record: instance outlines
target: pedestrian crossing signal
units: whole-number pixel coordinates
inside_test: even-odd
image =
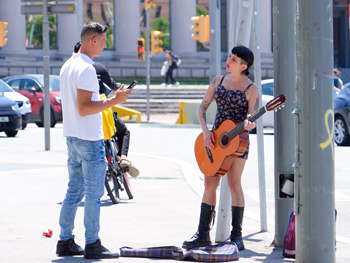
[[[159,39],[163,34],[161,31],[153,30],[151,32],[151,51],[152,55],[154,55],[163,51],[163,50],[164,49],[159,46],[163,44],[163,41]]]
[[[8,39],[6,37],[8,30],[7,32],[6,28],[8,24],[9,23],[0,21],[0,47],[2,47],[6,45]]]
[[[196,33],[191,35],[192,38],[202,43],[209,43],[210,41],[210,26],[209,15],[203,16],[205,15],[200,15],[202,16],[197,16],[191,17],[191,21],[195,23],[197,25],[192,25],[192,30],[196,32]]]
[[[138,38],[137,41],[137,57],[138,61],[145,61],[145,42],[144,38]]]

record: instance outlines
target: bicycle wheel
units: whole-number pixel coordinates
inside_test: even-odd
[[[124,171],[121,176],[123,185],[129,198],[129,199],[133,199],[133,195],[131,186],[128,175]]]
[[[108,168],[105,180],[105,185],[107,192],[108,195],[113,203],[113,204],[117,204],[120,203],[119,190],[119,184],[116,177],[115,177],[113,172],[110,171]]]

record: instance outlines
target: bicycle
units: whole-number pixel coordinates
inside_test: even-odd
[[[131,185],[127,173],[129,168],[122,169],[120,165],[120,158],[118,155],[117,137],[115,137],[116,128],[115,127],[115,120],[113,112],[111,108],[110,108],[102,112],[103,120],[103,125],[106,156],[108,164],[106,171],[105,185],[108,195],[113,203],[114,204],[120,203],[120,192],[125,190],[129,199],[133,199],[133,195]],[[101,98],[105,98],[106,94],[100,94]],[[106,90],[108,91],[107,96],[110,91],[110,89]]]
[[[108,163],[106,172],[105,185],[108,195],[113,203],[116,204],[120,203],[120,193],[125,190],[129,199],[133,199],[133,194],[129,178],[127,174],[128,168],[123,170],[120,165],[120,157],[116,154],[118,153],[117,142],[116,143],[117,138],[113,137],[105,141],[106,155]]]

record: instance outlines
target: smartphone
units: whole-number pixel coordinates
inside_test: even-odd
[[[138,84],[138,81],[134,80],[127,88],[127,89],[131,89]]]

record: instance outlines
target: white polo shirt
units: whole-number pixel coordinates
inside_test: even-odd
[[[60,73],[60,88],[62,104],[63,118],[63,134],[65,137],[69,136],[92,141],[96,141],[104,138],[103,133],[102,118],[102,114],[100,113],[84,116],[84,117],[79,114],[77,102],[77,89],[87,90],[92,92],[92,101],[99,101],[99,86],[96,71],[92,64],[95,63],[87,55],[79,53],[73,53],[72,57],[67,60],[62,67]]]

